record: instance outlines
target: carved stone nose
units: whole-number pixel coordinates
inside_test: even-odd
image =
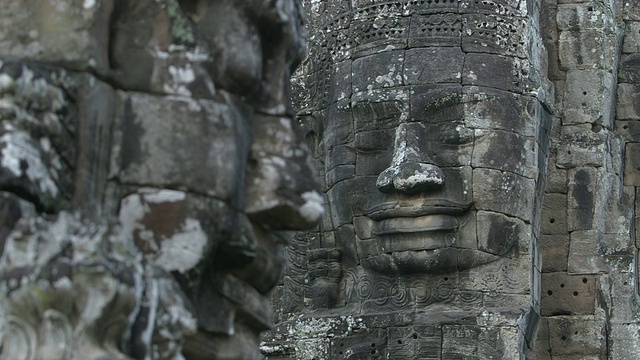
[[[405,193],[414,193],[439,188],[444,184],[445,178],[441,169],[431,161],[426,150],[426,139],[424,127],[418,123],[403,123],[396,128],[393,158],[391,165],[380,174],[377,179],[376,184],[379,190],[383,192],[388,192],[399,191]]]
[[[416,162],[405,162],[397,166],[393,166],[386,169],[378,176],[376,183],[379,190],[383,192],[387,192],[398,191],[406,193],[413,193],[441,187],[444,183],[444,175],[441,169],[437,166],[433,164]]]

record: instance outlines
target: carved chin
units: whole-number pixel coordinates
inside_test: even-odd
[[[427,274],[439,274],[452,273],[462,271],[498,260],[500,257],[477,250],[463,249],[448,247],[438,249],[415,251],[399,251],[386,254],[381,254],[367,257],[362,262],[363,267],[382,274],[394,275]]]

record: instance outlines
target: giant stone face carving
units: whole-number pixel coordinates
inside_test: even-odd
[[[550,117],[542,103],[549,103],[537,22],[540,1],[495,0],[393,1],[374,0],[336,1],[304,1],[309,20],[310,50],[301,70],[294,78],[295,103],[322,178],[328,212],[317,231],[302,235],[289,253],[291,262],[282,285],[281,324],[265,340],[264,353],[271,359],[297,357],[342,358],[517,358],[524,355],[537,325],[539,276],[536,250],[541,195],[544,186]]]
[[[544,177],[549,116],[541,105],[540,60],[526,47],[528,30],[536,10],[535,2],[493,1],[442,1],[436,2],[390,1],[346,2],[324,1],[307,5],[312,41],[308,61],[294,84],[301,84],[297,103],[300,117],[308,128],[318,166],[322,172],[330,216],[324,218],[313,249],[309,255],[310,297],[317,308],[363,303],[375,308],[404,309],[427,303],[446,303],[467,308],[483,303],[486,294],[520,294],[523,305],[528,302],[539,206],[535,201]],[[342,265],[340,271],[317,271],[333,268],[336,261]]]

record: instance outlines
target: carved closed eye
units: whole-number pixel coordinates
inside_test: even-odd
[[[394,129],[388,129],[386,130],[377,130],[361,132],[355,135],[354,145],[358,153],[376,153],[387,150],[393,150],[393,141]]]
[[[443,123],[430,126],[428,132],[430,141],[434,141],[441,144],[454,145],[467,145],[473,143],[474,139],[474,130],[467,127],[465,125],[462,121],[457,121],[453,122]]]

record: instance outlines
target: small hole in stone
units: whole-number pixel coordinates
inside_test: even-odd
[[[566,286],[564,284],[560,284],[560,287],[563,288]]]
[[[378,350],[372,350],[371,353],[373,355],[375,355],[377,351]]]
[[[593,11],[593,7],[591,6],[589,6],[588,9],[588,11]]]
[[[567,154],[571,155],[571,151],[570,150],[566,152],[569,153]]]
[[[344,352],[340,351],[339,354],[342,355],[343,353]]]
[[[628,285],[628,282],[626,281],[625,280],[624,285]]]
[[[587,92],[585,91],[583,91],[583,95],[587,95]]]
[[[375,348],[376,346],[375,342],[374,344],[373,342],[371,345],[372,348]]]
[[[550,296],[553,294],[552,290],[548,290],[547,294]]]
[[[577,296],[580,294],[576,291],[574,291],[573,294],[573,296]]]
[[[567,339],[566,336],[562,336],[562,338],[561,336],[562,340],[566,340]]]
[[[548,221],[552,224],[555,223],[555,219],[553,218],[552,218]]]
[[[417,339],[418,338],[418,334],[416,333],[415,333],[411,336],[415,339]]]
[[[578,335],[578,331],[576,331],[575,330],[574,335]]]
[[[624,129],[628,129],[628,125],[624,125],[623,128]]]
[[[398,342],[397,340],[398,344],[402,344],[402,340],[398,340]]]
[[[448,277],[444,277],[444,281],[448,281]]]
[[[587,105],[586,101],[585,103],[584,101],[582,104],[583,107],[586,107]]]
[[[583,278],[582,281],[583,283],[587,283],[588,281],[588,279],[587,278]]]

